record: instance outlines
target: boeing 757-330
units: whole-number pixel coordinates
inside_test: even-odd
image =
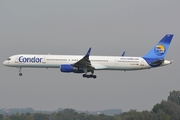
[[[84,56],[78,55],[51,55],[31,54],[23,54],[13,55],[3,62],[4,65],[10,67],[15,67],[19,68],[19,76],[22,76],[21,68],[59,68],[61,72],[68,73],[80,73],[84,74],[82,76],[86,78],[95,78],[98,76],[94,75],[94,70],[120,70],[124,71],[137,70],[142,70],[147,69],[154,68],[171,64],[173,62],[164,59],[167,52],[173,36],[172,34],[167,34],[145,55],[141,57],[130,57],[124,56],[125,52],[120,56],[92,56],[90,55],[91,49],[91,47]]]

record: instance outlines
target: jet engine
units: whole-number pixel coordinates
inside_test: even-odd
[[[84,73],[84,71],[79,69],[78,67],[75,67],[70,64],[62,64],[60,67],[60,71],[63,72],[68,72],[66,73],[70,72],[79,73]]]

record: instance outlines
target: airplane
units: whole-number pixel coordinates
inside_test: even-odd
[[[61,72],[68,73],[82,73],[84,78],[94,78],[94,79],[98,76],[94,75],[94,70],[120,70],[124,71],[137,70],[142,70],[146,69],[155,68],[171,64],[173,62],[164,59],[167,52],[170,44],[173,37],[173,34],[166,34],[147,54],[141,57],[129,57],[125,56],[125,50],[121,56],[90,56],[91,48],[90,48],[84,56],[80,55],[53,55],[47,54],[49,55],[33,54],[23,54],[13,55],[3,62],[3,65],[10,67],[17,67],[19,70],[19,76],[22,76],[21,68],[59,68]],[[90,72],[90,74],[87,73]]]

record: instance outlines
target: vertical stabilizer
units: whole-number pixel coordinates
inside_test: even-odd
[[[173,34],[166,34],[152,49],[144,56],[143,57],[143,58],[154,59],[161,60],[159,59],[164,59],[165,56],[168,50],[170,44],[173,37]]]

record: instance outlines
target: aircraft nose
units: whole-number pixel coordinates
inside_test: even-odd
[[[5,61],[4,60],[3,65],[7,65],[7,62]]]

